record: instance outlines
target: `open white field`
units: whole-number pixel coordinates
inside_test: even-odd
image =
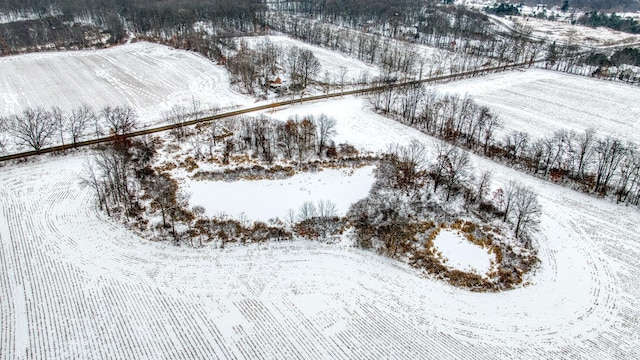
[[[411,359],[422,358],[457,359],[640,358],[640,243],[640,212],[561,188],[476,157],[471,157],[476,168],[493,170],[495,184],[516,178],[538,191],[543,209],[542,225],[537,243],[542,263],[526,287],[502,293],[472,293],[420,275],[406,265],[360,250],[302,241],[224,248],[185,249],[142,240],[94,209],[91,192],[78,186],[81,157],[37,158],[34,163],[5,166],[0,174],[0,295],[0,349],[2,358],[266,358],[332,359],[377,358]],[[384,143],[416,137],[432,148],[436,140],[364,110],[360,99],[346,98],[331,102],[292,107],[284,112],[312,113],[320,108],[335,109],[340,137],[361,133],[354,143],[382,147]]]
[[[230,91],[229,76],[224,67],[216,65],[209,60],[191,52],[175,50],[165,46],[142,42],[102,50],[38,53],[0,58],[0,117],[18,113],[27,108],[41,106],[47,108],[58,105],[64,112],[85,102],[97,110],[105,106],[130,105],[136,110],[143,124],[157,124],[167,110],[177,104],[191,108],[192,98],[204,107],[215,104],[224,107],[253,103],[251,98]]]
[[[594,128],[597,134],[603,136],[610,135],[621,139],[640,143],[640,106],[640,87],[594,79],[539,69],[529,69],[525,71],[516,70],[433,86],[436,91],[471,95],[478,103],[487,106],[499,115],[504,123],[504,132],[508,133],[514,130],[527,132],[534,137],[545,136],[563,128],[580,132],[589,127]]]

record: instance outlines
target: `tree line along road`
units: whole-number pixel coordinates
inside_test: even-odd
[[[254,112],[264,110],[281,107],[298,103],[321,100],[348,95],[354,95],[372,92],[390,88],[409,86],[422,83],[429,83],[443,81],[449,81],[492,72],[502,71],[515,68],[533,65],[533,62],[526,62],[485,68],[452,74],[436,76],[423,79],[400,82],[387,83],[360,89],[350,90],[303,97],[282,101],[221,113],[176,124],[172,124],[135,131],[122,135],[115,135],[78,142],[75,144],[69,144],[54,146],[43,148],[38,151],[30,151],[0,156],[0,162],[18,159],[26,158],[31,156],[62,151],[70,149],[111,142],[120,137],[131,138],[166,131],[185,126],[189,126],[197,124]],[[544,60],[537,60],[536,62],[540,62]]]

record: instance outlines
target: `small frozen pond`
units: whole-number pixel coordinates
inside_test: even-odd
[[[440,252],[444,264],[453,269],[468,272],[472,272],[481,275],[485,275],[491,270],[491,260],[495,261],[495,255],[480,247],[468,241],[458,230],[448,229],[442,229],[438,234],[434,240],[435,253]],[[447,259],[446,263],[443,259]]]
[[[361,168],[325,169],[321,171],[300,173],[284,180],[257,180],[253,181],[241,180],[232,182],[218,181],[198,181],[187,179],[184,189],[191,194],[190,201],[191,206],[199,205],[204,207],[208,216],[225,213],[233,217],[237,217],[244,213],[249,219],[265,221],[277,217],[284,219],[289,209],[297,211],[304,202],[311,201],[315,203],[321,200],[335,202],[339,215],[345,215],[351,204],[367,196],[374,181],[373,166],[367,166]]]

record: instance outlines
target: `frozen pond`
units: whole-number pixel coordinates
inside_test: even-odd
[[[199,181],[189,180],[184,188],[191,194],[190,206],[199,205],[206,209],[206,214],[210,216],[224,213],[236,217],[243,213],[250,219],[265,221],[277,217],[284,219],[289,209],[298,210],[303,203],[309,201],[316,203],[321,200],[335,202],[339,215],[345,215],[351,204],[367,196],[374,181],[373,165],[360,168],[328,169],[318,172],[309,172],[297,174],[292,177],[281,180],[241,180],[232,182],[218,181]]]
[[[491,261],[495,259],[495,255],[491,254],[485,249],[468,241],[459,231],[448,229],[441,229],[434,241],[434,246],[437,252],[441,252],[441,258],[448,259],[444,264],[453,269],[468,272],[472,272],[481,275],[485,275],[490,271],[491,265]]]

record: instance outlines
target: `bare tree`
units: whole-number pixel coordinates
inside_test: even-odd
[[[521,154],[525,150],[527,145],[529,141],[529,134],[524,132],[518,131],[514,131],[505,137],[505,142],[510,155],[512,162],[515,162]]]
[[[401,88],[402,93],[400,97],[400,113],[403,119],[413,125],[415,121],[418,107],[420,100],[424,98],[425,93],[424,86],[420,83],[408,86]]]
[[[536,230],[538,225],[540,222],[541,208],[538,202],[536,193],[529,188],[522,186],[516,188],[514,207],[514,211],[513,212],[515,225],[514,232],[517,239],[521,239],[527,235],[532,231]],[[525,241],[526,245],[530,246],[530,241]]]
[[[60,138],[60,142],[63,146],[64,144],[64,136],[65,124],[67,121],[67,117],[58,106],[56,106],[51,109],[51,115],[55,122],[56,122],[56,126],[59,132]]]
[[[482,202],[482,201],[487,194],[491,183],[491,172],[488,170],[482,173],[479,178],[476,187],[475,202],[478,203]]]
[[[483,126],[482,136],[483,142],[483,149],[485,154],[487,154],[490,145],[493,140],[494,132],[502,127],[502,123],[499,118],[495,115],[487,116]]]
[[[610,182],[626,152],[625,146],[617,139],[609,138],[598,140],[595,147],[596,163],[596,176],[594,190],[595,193],[606,193]]]
[[[630,200],[629,196],[633,191],[638,189],[640,177],[640,152],[637,145],[630,143],[627,146],[627,152],[620,164],[619,169],[615,195],[618,203]]]
[[[21,115],[15,115],[9,118],[9,122],[8,127],[10,134],[14,137],[17,144],[29,146],[38,152],[48,143],[50,139],[57,130],[57,123],[50,113],[41,108],[26,109]]]
[[[254,86],[259,76],[258,70],[256,64],[258,57],[255,51],[249,48],[245,42],[241,42],[240,48],[236,55],[228,59],[226,66],[230,73],[234,83],[239,82],[243,85],[245,91],[250,94],[254,94]]]
[[[310,219],[311,219],[317,216],[317,211],[316,207],[314,203],[310,201],[305,201],[300,207],[298,211],[298,218],[297,216],[298,221],[304,221]]]
[[[167,220],[170,208],[176,206],[176,192],[178,188],[177,182],[167,173],[161,173],[148,178],[149,181],[146,187],[147,189],[147,193],[151,199],[151,206],[157,208],[161,213],[164,228],[168,228]]]
[[[499,201],[501,202],[503,214],[502,222],[507,222],[510,216],[513,211],[514,204],[517,192],[521,185],[514,180],[509,181],[504,189],[500,189],[501,193]]]
[[[468,174],[471,169],[470,159],[467,152],[454,147],[447,153],[447,161],[444,172],[445,186],[447,190],[446,199],[445,201],[449,201],[451,195],[455,193],[456,189],[468,178]]]
[[[77,142],[84,134],[91,122],[95,121],[96,116],[91,108],[86,104],[82,104],[72,110],[71,114],[67,117],[67,121],[65,125],[68,132],[71,136],[72,144],[75,146]]]
[[[317,75],[321,69],[321,65],[319,61],[315,56],[311,50],[292,47],[290,50],[288,58],[289,69],[293,82],[299,83],[302,87],[306,87],[311,79]]]
[[[101,177],[96,168],[96,166],[92,160],[88,159],[83,163],[83,171],[81,177],[81,184],[90,188],[94,191],[98,200],[99,208],[106,211],[108,216],[111,216],[110,210],[107,201],[107,195],[108,187],[105,181]]]
[[[189,120],[189,116],[187,108],[184,106],[176,104],[165,115],[165,119],[171,124],[175,125],[175,128],[171,129],[170,133],[179,141],[183,140],[186,134],[186,130],[184,126],[184,123]]]
[[[278,63],[280,59],[280,55],[282,52],[282,48],[272,42],[267,38],[258,46],[258,51],[260,55],[261,59],[261,65],[267,70],[268,74],[273,75],[277,74],[278,68]]]
[[[415,199],[419,194],[420,190],[424,184],[426,176],[425,166],[426,164],[426,147],[416,139],[412,139],[409,145],[405,146],[401,146],[397,144],[390,146],[388,152],[390,155],[387,169],[382,165],[378,177],[384,181],[386,187],[403,191],[408,196]]]
[[[105,124],[113,135],[123,135],[128,133],[135,129],[138,125],[138,120],[137,115],[134,109],[127,105],[123,106],[112,107],[108,106],[102,109],[101,113]]]
[[[335,134],[336,121],[334,118],[328,117],[325,113],[318,116],[320,117],[315,118],[316,137],[318,156],[321,156],[326,146],[330,143],[331,139]]]
[[[94,160],[100,178],[104,185],[104,196],[110,198],[112,204],[123,206],[125,210],[130,209],[133,205],[135,185],[131,167],[131,156],[127,149],[123,148],[123,145],[115,145],[100,149],[95,153]]]
[[[590,163],[593,155],[593,148],[595,140],[595,132],[593,128],[588,128],[581,134],[577,138],[577,150],[576,155],[577,159],[576,176],[580,179],[584,177],[585,170]]]
[[[446,175],[450,160],[449,159],[450,154],[454,151],[454,147],[445,143],[438,143],[436,146],[436,161],[430,165],[430,175],[434,182],[434,192],[436,191],[439,185],[446,181]]]
[[[345,81],[348,70],[346,66],[342,66],[342,64],[339,68],[339,77],[341,93],[343,92],[344,88]]]

